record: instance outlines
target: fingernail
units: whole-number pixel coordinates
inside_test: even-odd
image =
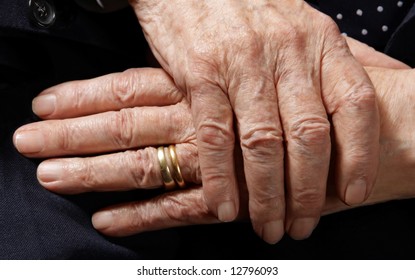
[[[232,221],[236,218],[236,214],[235,207],[233,202],[227,201],[229,202],[225,202],[219,205],[217,210],[218,214],[218,219],[223,222],[228,222]]]
[[[289,232],[290,235],[293,239],[298,240],[306,239],[307,238],[311,235],[317,224],[317,220],[314,218],[296,218],[291,225]]]
[[[366,192],[367,186],[365,180],[361,179],[357,179],[357,180],[349,184],[346,189],[345,198],[345,202],[349,205],[356,205],[361,203],[365,200],[366,196]]]
[[[278,221],[274,221],[266,223],[263,227],[262,235],[262,239],[266,242],[270,244],[275,244],[279,241],[280,241],[284,234],[284,226],[283,221],[279,220]]]
[[[47,95],[42,95],[37,97],[33,99],[32,104],[32,110],[36,115],[41,116],[45,116],[50,115],[55,111],[56,103],[56,96],[52,94],[45,94]]]
[[[61,180],[63,172],[62,166],[63,165],[57,162],[42,162],[38,167],[37,173],[38,179],[40,182],[44,183],[48,183],[55,182]]]
[[[113,222],[113,216],[111,212],[109,211],[102,211],[104,212],[99,212],[94,214],[92,217],[92,223],[95,229],[99,230],[103,230],[112,226]]]
[[[44,148],[44,138],[42,134],[37,131],[23,131],[16,134],[14,143],[17,149],[20,153],[26,153],[28,154],[33,153],[37,153],[41,152]]]

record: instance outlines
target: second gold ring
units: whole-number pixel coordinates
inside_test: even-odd
[[[161,174],[164,186],[168,190],[172,190],[178,186],[183,189],[186,185],[183,179],[176,151],[175,145],[171,145],[168,147],[158,147],[157,152],[158,159],[160,167]]]

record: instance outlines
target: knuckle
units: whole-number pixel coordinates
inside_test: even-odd
[[[210,149],[213,151],[220,151],[227,150],[234,145],[235,137],[233,132],[231,128],[226,126],[226,125],[219,122],[211,121],[205,121],[199,125],[199,128],[197,132],[197,136],[198,140],[202,143],[205,149]]]
[[[321,30],[321,38],[325,47],[324,56],[328,56],[332,55],[339,56],[340,54],[345,55],[350,55],[346,37],[341,35],[339,27],[336,23],[331,17],[321,13],[317,16],[317,30]],[[338,51],[343,50],[340,52]]]
[[[138,73],[135,69],[129,69],[113,77],[110,82],[112,96],[114,101],[120,104],[129,104],[133,101],[135,97],[136,87],[137,81],[141,80]]]
[[[161,195],[155,199],[154,203],[136,202],[132,203],[126,210],[120,211],[115,211],[122,221],[122,226],[123,232],[127,232],[129,234],[136,233],[144,231],[149,228],[153,228],[157,226],[161,218],[159,213],[163,211],[161,201],[165,195]]]
[[[74,111],[79,111],[83,108],[84,104],[84,100],[85,99],[81,98],[85,96],[85,89],[82,85],[82,84],[78,82],[74,82],[73,84],[66,83],[64,84],[61,92],[64,94],[70,94],[71,98],[71,107],[72,107]]]
[[[271,156],[275,156],[275,153],[282,149],[283,139],[281,131],[275,129],[269,128],[260,128],[258,129],[252,130],[246,133],[241,136],[241,146],[243,151],[244,157],[248,160],[252,160],[256,158],[268,158]]]
[[[359,86],[358,86],[351,89],[344,97],[344,102],[350,106],[356,107],[360,109],[361,110],[368,111],[372,111],[376,109],[377,107],[376,96],[375,91],[372,85],[368,84],[364,84]]]
[[[74,131],[68,127],[64,125],[62,125],[57,129],[56,129],[59,148],[60,148],[64,151],[69,152],[78,152],[78,150],[79,142],[77,141],[78,137],[75,129]]]
[[[287,142],[294,142],[305,148],[314,147],[328,147],[330,144],[330,125],[329,121],[325,118],[321,117],[310,117],[306,118],[302,118],[293,123],[290,128],[287,134]]]
[[[183,221],[187,220],[190,215],[190,213],[186,210],[189,210],[188,207],[175,197],[171,196],[165,196],[165,199],[161,201],[159,207],[164,210],[163,211],[169,219],[177,221]]]
[[[126,149],[132,147],[134,143],[134,120],[131,109],[123,109],[118,112],[112,112],[108,121],[107,126],[107,131],[109,131],[109,135],[117,146],[117,147]]]
[[[167,83],[163,83],[160,87],[161,92],[164,93],[165,97],[166,100],[170,100],[176,103],[178,103],[184,100],[185,100],[185,92],[183,92],[176,86],[172,80],[169,80]],[[170,77],[167,78],[171,79]],[[170,105],[171,101],[169,104]]]
[[[214,188],[205,188],[204,191],[207,197],[211,198],[222,197],[230,197],[230,191],[232,190],[231,185],[234,182],[230,175],[228,171],[225,171],[225,168],[214,166],[209,168],[205,168],[203,175],[204,182],[215,182]]]
[[[86,161],[82,161],[78,162],[75,164],[70,165],[70,173],[74,175],[74,176],[77,180],[75,181],[79,181],[82,186],[88,189],[93,190],[95,185],[96,186],[100,184],[99,178],[101,177],[96,175],[95,169],[91,163],[87,160]]]
[[[336,34],[336,35],[340,34],[340,32],[338,26],[334,20],[329,16],[323,13],[317,13],[317,19],[320,24],[322,30],[326,32],[326,34]]]
[[[149,220],[149,215],[146,210],[143,214],[143,212],[142,205],[138,203],[135,203],[131,205],[131,211],[124,211],[123,210],[122,215],[127,216],[123,225],[123,230],[124,230],[129,233],[141,232],[140,231],[140,229],[145,228],[150,224],[151,225],[152,220]],[[120,215],[120,212],[116,214]]]
[[[159,206],[163,211],[168,218],[172,220],[187,223],[191,223],[196,218],[201,217],[205,217],[211,214],[206,204],[203,200],[200,195],[196,196],[189,197],[185,200],[182,196],[172,196],[166,195],[163,200],[160,200]]]
[[[159,177],[158,173],[159,169],[152,159],[153,158],[149,155],[154,152],[153,148],[146,148],[146,149],[133,152],[133,156],[128,158],[127,166],[131,166],[134,167],[130,169],[130,177],[133,181],[135,187],[151,187],[161,183],[161,181],[156,183],[158,177]]]

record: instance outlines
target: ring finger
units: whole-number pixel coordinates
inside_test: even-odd
[[[123,152],[93,157],[81,158],[66,158],[46,160],[39,165],[37,173],[39,182],[46,188],[57,193],[68,194],[74,194],[95,191],[116,191],[136,189],[147,189],[159,187],[163,185],[163,179],[160,166],[160,162],[158,158],[157,149],[153,147],[149,147],[135,151],[130,150]],[[197,148],[194,143],[176,144],[177,165],[180,166],[181,174],[185,182],[194,183],[201,183],[201,178],[197,153]],[[171,162],[171,157],[167,157],[169,162]]]

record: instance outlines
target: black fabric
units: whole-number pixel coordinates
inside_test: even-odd
[[[39,162],[24,157],[17,153],[12,144],[12,134],[20,125],[37,120],[31,112],[31,100],[43,89],[60,82],[93,77],[134,67],[144,66],[145,43],[134,15],[129,9],[111,14],[99,15],[85,12],[69,1],[55,1],[61,8],[55,25],[47,29],[34,25],[28,17],[26,0],[0,1],[0,259],[181,259],[401,259],[414,258],[415,246],[414,234],[415,200],[391,202],[322,217],[320,224],[309,240],[295,241],[287,237],[275,246],[267,245],[254,234],[249,223],[238,223],[188,227],[141,234],[128,238],[107,238],[97,233],[93,228],[90,221],[91,214],[99,208],[119,202],[143,199],[159,194],[157,192],[97,193],[72,196],[60,196],[44,190],[36,181],[36,168]],[[415,31],[414,12],[412,8],[390,37],[386,50],[397,58],[414,65],[411,37]]]
[[[340,31],[373,47],[413,67],[415,66],[415,56],[413,51],[415,48],[415,40],[413,39],[415,35],[415,9],[414,0],[387,0],[365,1],[356,1],[338,0],[336,1],[324,0],[307,1],[314,7],[324,13],[328,14],[338,24]],[[363,29],[367,29],[367,35],[362,34]],[[382,12],[377,11],[380,5]],[[382,27],[387,26],[386,32]]]
[[[127,16],[125,11],[106,14],[102,14],[89,12],[78,7],[73,0],[46,0],[54,4],[56,15],[56,22],[48,28],[40,27],[33,18],[29,4],[29,0],[4,0],[0,2],[0,31],[14,35],[23,32],[27,36],[55,38],[65,39],[102,48],[121,51],[133,51],[132,47],[137,40],[137,36],[131,36],[137,33],[137,19],[131,15]],[[131,10],[129,14],[133,14]]]
[[[388,42],[393,34],[404,19],[414,2],[414,0],[400,0],[402,1],[390,0],[362,1],[346,1],[318,0],[319,6],[321,11],[331,16],[337,23],[341,31],[349,36],[366,43],[379,50],[383,51]]]
[[[133,60],[121,62],[117,60],[107,59],[102,63],[102,57],[109,57],[113,54],[94,49],[89,51],[83,45],[79,54],[74,53],[78,46],[62,42],[58,44],[49,42],[50,46],[60,50],[59,56],[54,58],[62,60],[56,61],[51,56],[44,73],[39,70],[38,74],[28,71],[20,80],[12,81],[6,90],[2,91],[2,113],[0,149],[0,259],[90,259],[147,258],[161,251],[160,255],[170,256],[175,253],[177,235],[174,230],[142,235],[130,238],[112,239],[104,238],[93,229],[90,220],[92,213],[103,207],[116,203],[147,198],[157,194],[153,192],[139,192],[97,194],[90,194],[74,196],[59,196],[43,189],[38,183],[36,177],[36,168],[39,162],[21,156],[12,145],[12,134],[20,125],[38,120],[30,113],[31,99],[47,86],[66,80],[85,78],[119,71],[136,65]],[[66,72],[67,68],[79,70]],[[67,48],[68,53],[61,52]],[[59,65],[56,69],[53,65]]]
[[[385,49],[385,53],[402,61],[415,68],[415,57],[414,53],[415,47],[415,38],[414,40],[415,32],[415,4],[409,12],[403,21],[392,36]]]
[[[157,192],[137,192],[80,195],[74,196],[59,196],[43,189],[38,183],[36,177],[36,169],[39,161],[23,157],[16,151],[12,143],[12,135],[17,128],[26,123],[37,121],[36,117],[31,113],[31,100],[42,90],[55,84],[70,80],[85,79],[144,65],[147,48],[144,39],[134,15],[129,9],[112,14],[95,16],[91,15],[95,20],[90,31],[105,34],[105,40],[117,42],[121,32],[111,32],[106,25],[100,25],[101,22],[118,18],[111,28],[115,30],[126,30],[126,38],[114,44],[106,44],[103,40],[100,48],[94,38],[77,40],[77,28],[68,31],[67,36],[47,35],[41,27],[30,26],[20,29],[2,29],[0,33],[0,183],[0,259],[125,259],[148,258],[161,255],[171,258],[176,251],[178,236],[174,229],[127,238],[110,239],[99,234],[93,228],[90,220],[92,213],[103,207],[116,203],[147,198],[157,194]]]
[[[308,239],[300,241],[293,240],[286,236],[278,243],[272,246],[265,243],[256,236],[248,223],[215,225],[211,226],[201,226],[178,230],[181,236],[180,251],[177,258],[182,259],[270,259],[305,260],[313,259],[322,260],[372,259],[376,260],[389,259],[415,259],[415,242],[413,238],[415,226],[412,222],[415,217],[415,200],[406,200],[404,201],[396,201],[357,209],[322,217],[316,229]]]

